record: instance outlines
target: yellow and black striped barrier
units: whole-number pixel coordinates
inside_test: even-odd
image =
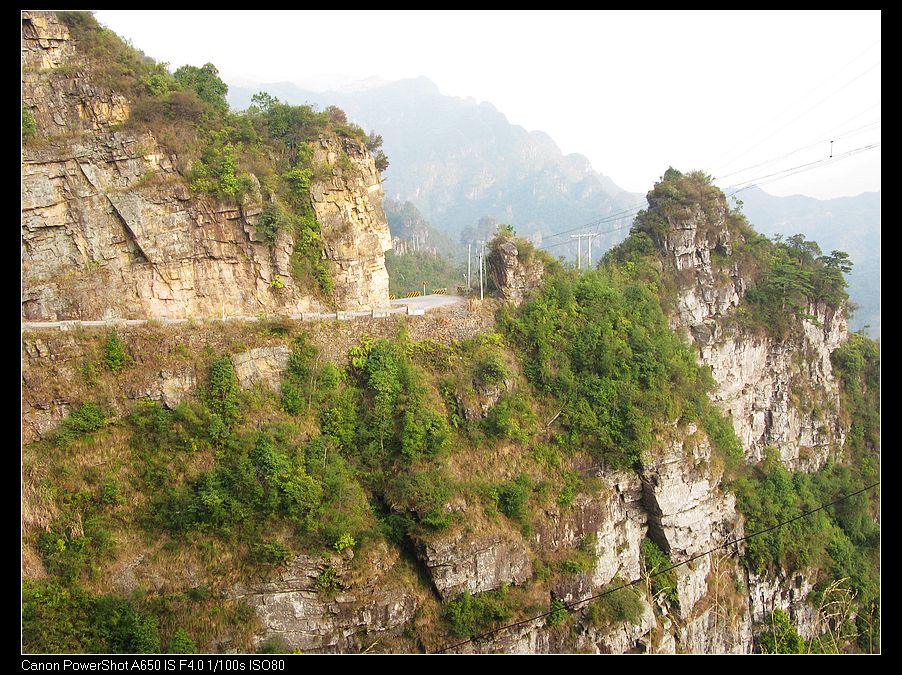
[[[394,300],[397,299],[395,295],[393,294],[389,294],[389,298],[390,300]]]
[[[447,294],[447,288],[435,288],[437,289],[433,289],[432,293],[435,294]]]
[[[420,297],[421,297],[421,292],[419,291],[413,291],[408,293],[405,297],[409,298]]]

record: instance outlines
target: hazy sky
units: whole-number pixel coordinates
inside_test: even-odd
[[[172,69],[184,64],[214,63],[227,83],[292,81],[307,86],[375,77],[387,80],[427,76],[444,94],[490,102],[513,123],[549,133],[565,153],[579,152],[624,189],[645,193],[669,165],[684,171],[701,169],[717,177],[721,188],[754,181],[773,194],[803,194],[826,198],[880,189],[880,150],[881,126],[881,16],[879,11],[718,12],[604,11],[576,12],[474,11],[97,11],[96,18],[158,61],[168,62]],[[797,167],[797,175],[781,177]]]

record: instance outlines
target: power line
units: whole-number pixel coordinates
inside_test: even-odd
[[[879,486],[878,482],[853,492],[790,519],[772,526],[724,543],[705,552],[691,557],[686,560],[661,570],[587,598],[571,603],[562,603],[568,612],[583,604],[637,584],[648,579],[661,575],[719,550],[726,548],[785,526]],[[552,615],[553,610],[508,624],[443,648],[433,653],[443,653],[502,631],[522,625]]]
[[[778,114],[723,154],[722,157],[728,157],[737,149],[744,146],[746,142],[757,137],[757,135],[790,111],[793,107],[807,98],[830,81],[834,79],[848,67],[881,42],[881,40],[877,40],[819,84],[797,99]],[[810,108],[803,112],[801,116],[809,112],[859,78],[881,63],[879,62],[854,78]],[[722,165],[715,170],[719,171],[728,166],[747,153],[754,144]]]
[[[726,199],[747,189],[777,181],[783,178],[801,173],[848,158],[854,155],[880,146],[880,142],[862,146],[833,157],[810,162],[742,181],[736,185],[728,187],[724,191],[733,190],[725,195]],[[642,207],[620,212],[618,214],[594,220],[582,226],[573,228],[546,236],[550,238],[596,225],[599,227],[604,223],[637,215],[644,207],[644,203]],[[600,236],[613,233],[631,227],[632,222],[601,232],[596,228],[596,235]],[[542,244],[542,248],[549,250],[572,243],[568,239],[554,244],[546,245]],[[745,171],[756,167],[752,166],[742,170]]]
[[[778,180],[793,175],[807,171],[822,165],[834,163],[850,157],[859,153],[879,147],[882,144],[878,142],[853,149],[842,154],[831,157],[818,160],[754,178],[745,180],[726,189],[732,189],[736,188],[729,196],[746,189]],[[772,178],[772,180],[763,182],[757,182],[767,178]]]
[[[743,173],[746,171],[773,163],[802,151],[826,142],[850,137],[858,134],[871,127],[880,125],[882,121],[878,120],[840,134],[826,137],[822,137],[817,140],[778,157],[768,160],[759,163],[721,176],[716,176],[714,180],[721,180],[728,177]]]

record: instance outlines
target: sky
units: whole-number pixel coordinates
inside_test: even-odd
[[[213,62],[226,82],[240,84],[290,81],[309,88],[327,89],[364,79],[393,80],[426,76],[443,94],[490,102],[514,124],[548,133],[564,152],[586,155],[595,169],[628,191],[645,193],[670,165],[682,171],[704,170],[723,188],[757,184],[772,195],[804,194],[823,199],[881,189],[881,15],[879,11],[410,11],[98,11],[96,18],[150,56],[175,67]]]

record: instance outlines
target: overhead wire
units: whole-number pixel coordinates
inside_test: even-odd
[[[789,105],[778,114],[723,154],[724,158],[728,157],[737,149],[745,146],[746,142],[756,138],[760,132],[764,131],[767,127],[778,120],[800,103],[820,89],[880,43],[878,39],[820,83]],[[716,164],[715,173],[727,167],[746,154],[752,147],[762,141],[755,141],[749,145],[744,152],[734,156],[723,164]],[[879,64],[879,62],[873,66],[843,85],[837,90],[828,95],[828,99],[871,70]],[[801,116],[817,107],[827,99],[823,99],[817,104],[806,109]]]
[[[858,147],[840,154],[787,168],[776,172],[769,173],[744,180],[724,189],[727,198],[750,188],[771,183],[783,178],[844,160],[859,153],[874,149],[880,146],[880,142]],[[637,214],[645,207],[644,202],[642,207],[638,206],[604,217],[595,219],[579,226],[544,236],[543,240],[596,226],[596,232],[599,236],[616,232],[632,226],[632,222],[600,232],[600,225],[605,223],[623,219]],[[567,240],[546,245],[541,243],[542,248],[548,250],[573,243]],[[755,168],[760,165],[753,165],[742,170],[742,172]]]
[[[744,536],[727,541],[722,544],[664,569],[648,574],[637,579],[575,602],[567,603],[561,602],[569,613],[584,604],[658,576],[697,560],[719,550],[734,546],[742,542],[783,527],[863,493],[878,487],[880,483],[876,482],[860,489],[842,496],[832,501],[787,520]],[[483,639],[494,634],[532,622],[549,616],[558,610],[552,610],[499,627],[445,647],[432,653],[440,654]]]

